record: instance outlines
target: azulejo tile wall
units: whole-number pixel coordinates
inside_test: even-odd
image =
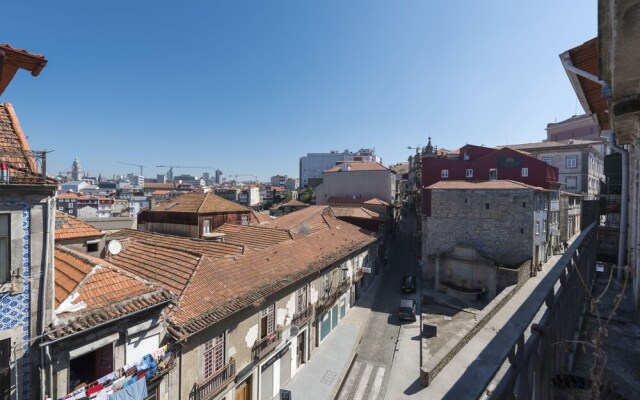
[[[23,202],[0,202],[0,207],[5,206],[11,207],[22,206],[22,272],[23,286],[24,290],[18,294],[4,293],[0,294],[0,330],[9,330],[19,326],[22,328],[22,345],[23,355],[22,359],[23,371],[23,378],[22,382],[23,392],[22,398],[29,399],[30,372],[29,349],[30,305],[30,239],[30,204]],[[18,256],[12,254],[12,257]]]

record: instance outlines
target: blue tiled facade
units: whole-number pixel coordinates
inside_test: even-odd
[[[23,392],[21,398],[29,399],[30,373],[29,348],[30,336],[30,297],[31,293],[30,274],[30,204],[22,202],[0,202],[0,206],[22,206],[22,268],[23,290],[20,294],[14,295],[7,293],[0,294],[0,330],[10,330],[17,326],[22,327],[22,336],[23,358],[22,356],[23,376],[22,384]],[[12,253],[12,257],[18,256]]]

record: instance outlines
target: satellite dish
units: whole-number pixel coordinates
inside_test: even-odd
[[[111,255],[115,255],[119,254],[122,250],[122,245],[118,240],[114,239],[115,240],[110,241],[108,245],[108,250]]]
[[[293,336],[297,336],[299,332],[300,329],[299,328],[297,325],[292,325],[290,329],[290,335]]]

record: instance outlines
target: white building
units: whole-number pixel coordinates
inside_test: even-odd
[[[300,186],[307,186],[309,183],[309,179],[321,179],[323,172],[345,161],[359,161],[381,163],[381,158],[374,154],[374,150],[368,149],[361,149],[355,153],[348,150],[341,152],[331,150],[329,153],[307,153],[307,155],[300,158],[299,170],[300,178]]]

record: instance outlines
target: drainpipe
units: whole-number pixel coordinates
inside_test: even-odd
[[[49,293],[54,294],[48,287],[49,268],[51,268],[49,261],[51,233],[50,222],[51,196],[47,198],[46,206],[43,210],[43,262],[42,268],[43,278],[42,286],[40,291],[41,297],[41,303],[39,308],[40,338],[42,339],[45,333],[46,325],[45,321],[46,317],[47,295]],[[51,397],[55,397],[52,393],[52,371],[51,366],[45,370],[45,361],[50,361],[50,348],[47,346],[41,349],[40,354],[40,384],[41,396],[49,395]],[[45,390],[45,374],[48,370],[48,386]]]
[[[608,132],[608,140],[611,147],[614,151],[622,155],[622,178],[621,201],[620,230],[620,234],[618,248],[617,277],[620,281],[623,277],[623,269],[625,265],[625,254],[627,238],[628,201],[629,181],[629,156],[628,151],[616,144],[616,139],[615,132],[610,130]]]

